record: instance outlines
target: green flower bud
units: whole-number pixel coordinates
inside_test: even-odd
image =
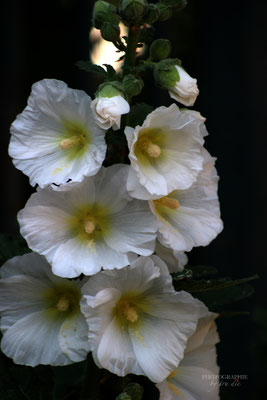
[[[165,39],[157,39],[151,44],[150,49],[150,56],[153,60],[157,60],[159,61],[165,59],[169,56],[171,49],[171,44],[169,40]]]
[[[123,80],[123,86],[126,93],[130,96],[136,96],[141,93],[141,92],[143,88],[144,84],[143,80],[140,79],[131,74],[129,74],[125,76]]]
[[[148,8],[146,13],[143,18],[144,22],[150,24],[151,24],[157,21],[159,16],[159,10],[157,6],[154,4],[152,3],[148,5]]]
[[[108,41],[115,42],[117,42],[120,38],[120,29],[118,25],[108,22],[104,22],[101,27],[101,34],[104,39]]]
[[[112,13],[115,13],[116,10],[114,6],[105,1],[97,1],[94,6],[93,13],[93,25],[98,29],[100,29],[102,25],[105,21],[109,21],[109,18]]]
[[[180,65],[180,61],[176,59],[169,59],[161,61],[155,65],[154,70],[154,79],[158,86],[165,89],[169,89],[175,86],[178,81],[179,83],[180,79],[180,78],[176,65]]]
[[[142,19],[143,15],[147,12],[148,4],[147,0],[121,0],[119,8],[120,14],[124,21],[125,20],[128,24],[135,23],[139,23]]]
[[[168,5],[160,3],[156,5],[158,9],[160,14],[158,20],[163,22],[164,21],[168,20],[172,15],[172,7]]]
[[[111,82],[107,82],[100,85],[97,92],[95,93],[95,97],[99,97],[110,98],[121,95],[119,96],[125,97],[125,95],[123,87],[121,83],[117,81],[113,81]]]

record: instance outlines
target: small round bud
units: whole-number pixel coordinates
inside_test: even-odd
[[[151,44],[150,49],[150,56],[153,60],[157,60],[159,61],[167,58],[169,55],[171,51],[171,44],[169,40],[165,39],[157,39]]]
[[[154,79],[158,86],[165,89],[169,89],[173,87],[175,87],[176,83],[180,80],[180,77],[177,69],[176,66],[179,61],[177,60],[168,59],[166,60],[161,61],[155,65],[154,70]]]
[[[104,40],[105,39],[106,41],[117,42],[120,38],[120,29],[118,25],[108,22],[104,22],[101,27],[101,34]]]
[[[158,7],[154,4],[152,3],[148,5],[148,8],[146,13],[143,18],[144,22],[148,24],[151,24],[157,21],[160,13]]]
[[[128,24],[135,23],[139,23],[142,19],[143,15],[147,12],[148,4],[147,0],[121,0],[119,8],[120,14],[124,21],[125,20]]]
[[[94,6],[93,13],[93,24],[95,28],[100,29],[103,23],[110,20],[109,19],[110,17],[116,10],[114,6],[105,1],[97,1]]]
[[[123,80],[123,86],[126,93],[130,96],[136,96],[141,93],[141,92],[143,88],[144,84],[143,80],[140,79],[131,74],[129,74],[125,76]]]
[[[158,20],[163,22],[164,21],[168,20],[172,15],[172,7],[168,5],[160,3],[156,5],[159,11],[159,15]]]

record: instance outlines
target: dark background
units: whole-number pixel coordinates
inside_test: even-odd
[[[266,266],[263,262],[267,245],[264,233],[264,206],[266,202],[265,184],[266,132],[266,31],[267,3],[263,0],[225,2],[210,0],[188,0],[189,6],[176,17],[166,23],[157,23],[157,36],[169,38],[173,45],[172,57],[179,57],[189,73],[198,79],[200,94],[194,107],[207,119],[207,127],[210,134],[206,141],[207,149],[218,158],[217,167],[220,176],[219,193],[224,230],[208,247],[193,250],[190,254],[190,264],[204,264],[217,266],[221,276],[244,277],[258,273],[260,279],[254,283],[255,293],[252,297],[232,306],[233,310],[250,311],[250,315],[223,319],[218,322],[222,344],[218,348],[218,358],[222,374],[248,374],[248,381],[241,381],[241,387],[223,389],[222,399],[264,399],[267,392],[267,357]],[[2,2],[0,33],[3,44],[1,51],[3,71],[1,75],[2,104],[1,109],[1,189],[1,231],[16,236],[17,230],[16,213],[22,208],[32,191],[25,176],[15,168],[7,154],[10,124],[24,108],[33,83],[44,78],[56,78],[64,81],[72,88],[85,89],[92,97],[96,89],[96,79],[78,70],[74,64],[79,60],[88,59],[90,18],[93,2],[88,0],[48,0],[44,1],[11,0]],[[153,89],[146,99],[154,106],[172,104],[166,92]]]

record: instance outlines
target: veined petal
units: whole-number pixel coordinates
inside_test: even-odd
[[[43,187],[53,183],[62,184],[70,180],[80,182],[84,176],[94,175],[100,168],[105,156],[106,146],[103,130],[96,125],[90,106],[92,100],[84,91],[69,89],[64,82],[51,79],[45,79],[34,84],[32,88],[32,92],[28,100],[28,104],[23,113],[18,116],[11,126],[11,139],[9,147],[9,154],[13,159],[15,166],[29,176],[31,185],[38,184]]]

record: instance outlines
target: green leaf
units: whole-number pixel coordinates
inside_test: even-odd
[[[147,115],[153,111],[153,107],[152,106],[145,103],[138,103],[131,107],[131,110],[129,116],[129,125],[132,127],[134,127],[138,125],[142,125]]]
[[[208,307],[210,311],[218,312],[222,311],[222,306],[238,301],[242,300],[250,296],[254,293],[254,288],[249,284],[245,284],[238,286],[227,287],[217,290],[213,290],[195,294],[193,295],[204,303]]]
[[[195,280],[191,279],[179,281],[175,285],[176,290],[184,290],[191,293],[215,290],[221,289],[238,285],[243,284],[252,280],[256,280],[259,276],[255,275],[250,277],[237,280],[232,280],[227,278],[215,280]]]
[[[5,234],[0,234],[0,265],[1,265],[9,259],[15,256],[24,254],[30,252],[30,250],[27,245],[26,241],[20,236],[13,238],[12,236]]]
[[[215,267],[211,266],[197,265],[199,266],[190,267],[190,268],[192,271],[193,277],[194,279],[198,279],[204,277],[217,274],[218,270]]]
[[[107,69],[107,73],[110,79],[112,80],[117,79],[117,75],[115,70],[111,65],[107,64],[103,64]]]
[[[80,69],[87,72],[92,72],[100,75],[106,79],[109,78],[109,74],[108,73],[105,69],[98,65],[93,64],[91,61],[78,61],[75,65]]]

